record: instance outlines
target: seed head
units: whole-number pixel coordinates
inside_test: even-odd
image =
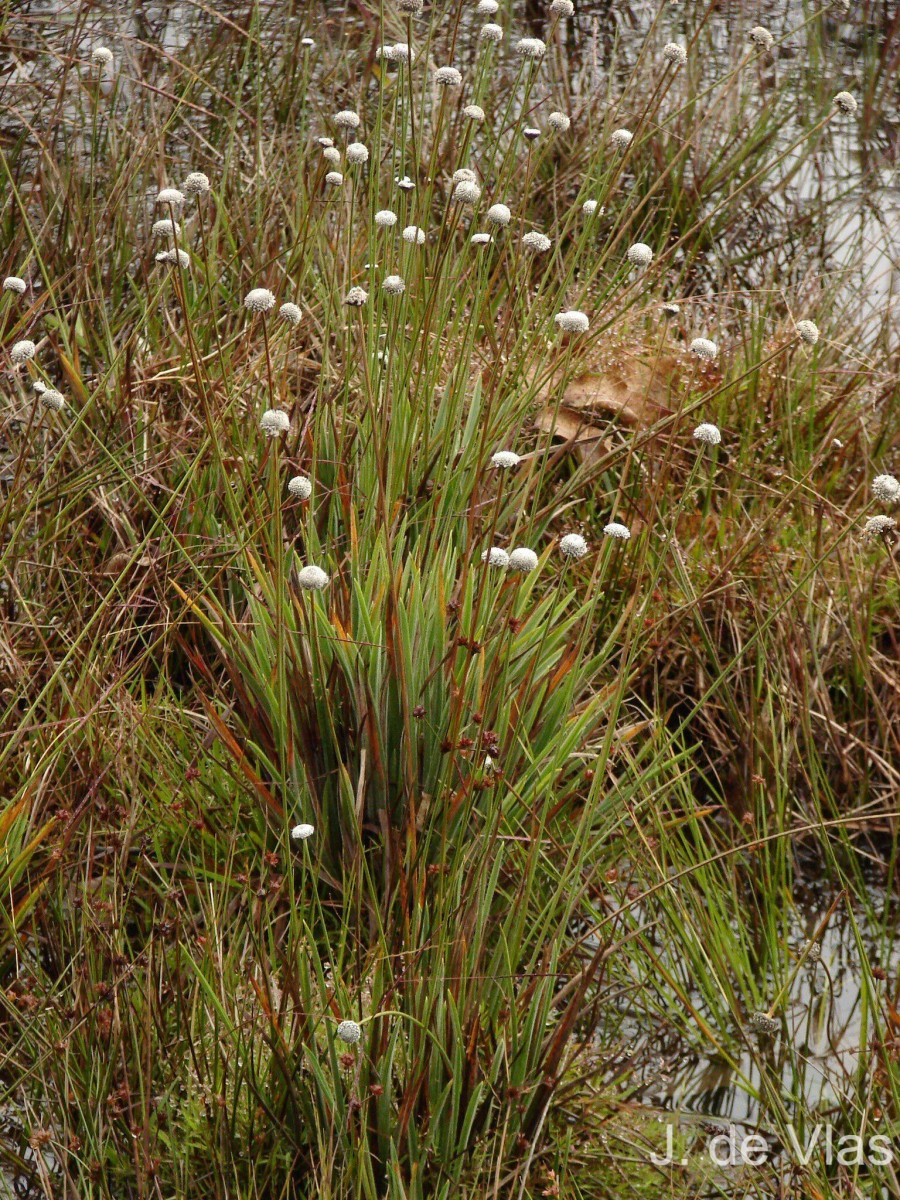
[[[463,108],[463,115],[475,122],[483,122],[485,118],[485,112],[479,105],[471,104]]]
[[[291,828],[291,838],[295,841],[301,841],[306,840],[312,836],[315,832],[315,828],[312,824],[300,823]]]
[[[186,270],[190,267],[190,257],[187,251],[179,248],[177,250],[173,249],[157,252],[155,255],[155,261],[160,264],[177,265]]]
[[[474,170],[462,166],[454,171],[451,182],[454,185],[464,181],[471,182],[477,182],[477,176]]]
[[[13,276],[9,276],[4,279],[2,285],[2,290],[11,292],[20,295],[26,291],[27,285],[25,280],[19,277]]]
[[[318,145],[324,148],[331,147],[335,144],[332,138],[327,136],[319,136],[316,140]]]
[[[718,347],[716,343],[706,338],[696,338],[692,340],[690,347],[691,352],[703,360],[711,362],[715,360],[718,354]]]
[[[113,60],[113,54],[106,46],[98,45],[92,49],[91,58],[94,64],[104,68],[110,65]]]
[[[628,250],[626,256],[629,262],[633,265],[640,267],[645,267],[649,266],[653,258],[653,253],[650,247],[643,243],[634,243]]]
[[[183,205],[185,197],[183,193],[179,190],[175,188],[164,188],[159,191],[156,198],[157,205]]]
[[[471,235],[470,242],[474,245],[484,245],[493,243],[494,239],[489,233],[477,232]]]
[[[588,551],[588,547],[584,538],[581,535],[574,533],[564,535],[560,540],[559,545],[559,550],[564,557],[577,560],[585,557]]]
[[[778,1021],[765,1012],[753,1013],[749,1019],[749,1027],[755,1032],[763,1035],[770,1036],[776,1034],[779,1030],[780,1026]]]
[[[36,351],[36,344],[32,341],[28,339],[24,339],[15,343],[12,348],[10,354],[11,361],[15,365],[19,365],[34,358]]]
[[[759,26],[755,26],[750,31],[748,36],[751,42],[758,48],[763,51],[770,51],[774,43],[774,39],[772,35],[765,27]]]
[[[680,311],[680,306],[677,302],[666,301],[661,306],[662,311],[666,317],[674,317],[679,315]]]
[[[267,437],[274,438],[285,435],[289,431],[290,421],[288,414],[281,410],[275,409],[264,411],[260,420],[259,427]]]
[[[610,141],[613,146],[618,149],[624,149],[629,146],[633,139],[633,134],[627,129],[621,128],[614,131],[610,136]]]
[[[499,8],[498,0],[480,0],[475,9],[475,14],[481,16],[488,16],[496,14]]]
[[[863,536],[868,540],[872,540],[880,536],[885,535],[896,527],[896,522],[894,518],[886,515],[877,515],[869,518],[866,522],[863,531]]]
[[[481,194],[481,190],[477,183],[467,181],[463,180],[457,184],[453,192],[453,199],[458,203],[474,205],[480,198]]]
[[[541,40],[537,38],[522,38],[515,44],[515,52],[522,58],[533,60],[539,60],[543,58],[546,52],[546,44]]]
[[[721,444],[721,433],[718,427],[711,423],[702,423],[693,430],[693,437],[700,442],[710,446],[715,446]]]
[[[352,307],[361,307],[365,305],[368,299],[368,294],[366,290],[360,286],[352,286],[349,290],[344,300],[345,305]]]
[[[459,87],[462,83],[462,76],[459,70],[450,66],[443,66],[435,70],[433,77],[435,84],[444,87]]]
[[[561,331],[572,333],[583,333],[587,331],[589,327],[589,319],[583,312],[576,310],[569,310],[558,313],[554,319]]]
[[[538,565],[538,556],[532,549],[524,547],[520,547],[514,549],[509,556],[508,566],[510,570],[526,573],[535,569]]]
[[[571,124],[570,118],[565,113],[555,111],[550,113],[548,120],[549,125],[556,131],[564,133],[570,128]]]
[[[359,128],[361,121],[359,116],[354,110],[341,110],[334,115],[334,122],[338,127],[348,129],[355,129]]]
[[[152,232],[155,237],[181,237],[181,226],[168,217],[155,222],[152,227]]]
[[[801,340],[810,345],[815,345],[819,339],[819,330],[816,324],[809,320],[802,320],[796,323],[796,330]]]
[[[398,9],[402,12],[417,16],[421,14],[423,9],[423,0],[398,0]]]
[[[540,128],[527,126],[523,129],[523,136],[526,140],[533,141],[538,139],[541,134]]]
[[[486,23],[481,28],[479,36],[482,41],[487,41],[495,43],[500,43],[503,38],[503,30],[501,26],[493,23]]]
[[[617,522],[611,522],[604,527],[603,531],[606,536],[614,539],[623,540],[629,540],[631,536],[631,530],[626,526]]]
[[[312,483],[308,477],[301,475],[297,475],[290,479],[287,486],[289,494],[296,499],[303,501],[308,500],[312,493]]]
[[[522,245],[533,252],[540,253],[546,252],[551,247],[551,239],[545,235],[537,231],[531,231],[522,236]]]
[[[409,243],[419,245],[425,244],[426,236],[425,231],[419,227],[414,225],[406,226],[402,231],[401,236],[403,240]]]
[[[407,176],[396,179],[396,183],[399,189],[405,192],[411,192],[416,186],[414,182]]]
[[[403,292],[406,286],[403,278],[397,275],[389,275],[384,280],[382,286],[383,290],[389,294],[399,294]]]
[[[855,114],[858,108],[858,104],[855,98],[849,93],[845,91],[840,91],[834,98],[833,104],[842,112],[851,115]]]
[[[514,452],[506,450],[501,450],[494,453],[490,461],[494,467],[503,470],[515,468],[521,461],[520,457]]]
[[[817,941],[812,941],[807,944],[806,952],[807,960],[811,963],[816,963],[820,960],[822,951],[821,944]]]
[[[336,171],[331,171],[325,174],[325,183],[331,186],[337,187],[343,184],[343,173]]]
[[[325,161],[333,165],[340,165],[341,161],[341,155],[339,150],[332,145],[323,148],[322,156]]]
[[[59,391],[52,389],[46,388],[39,394],[41,404],[50,411],[58,412],[65,408],[66,402],[64,397]]]
[[[665,60],[677,67],[685,65],[688,57],[686,48],[677,43],[671,42],[666,44],[663,50],[663,56]]]
[[[341,1040],[348,1044],[356,1044],[360,1041],[362,1031],[360,1025],[351,1020],[342,1020],[338,1026],[337,1031],[337,1037]],[[404,3],[409,4],[413,0],[400,0],[400,7],[402,8]]]
[[[302,319],[302,312],[299,306],[292,302],[284,302],[279,309],[279,316],[288,323],[293,326],[299,325]]]
[[[571,17],[574,13],[574,5],[573,0],[551,0],[549,7],[549,12],[554,15],[566,18]]]
[[[348,145],[346,151],[347,161],[353,164],[365,164],[369,158],[369,150],[364,144],[357,142],[353,142]]]
[[[314,39],[308,36],[302,38],[300,43],[303,48],[307,50],[314,49],[316,44]]]
[[[297,581],[300,588],[306,591],[322,591],[330,584],[330,577],[323,569],[315,565],[307,565],[298,572]]]
[[[263,288],[256,288],[248,292],[244,300],[244,307],[254,313],[270,311],[274,306],[276,302],[274,294],[270,290]]]
[[[509,563],[509,556],[507,552],[500,547],[495,546],[483,552],[481,557],[483,562],[486,562],[490,566],[505,569]]]
[[[191,172],[186,178],[183,185],[183,191],[185,196],[192,197],[208,194],[211,189],[210,181],[206,174],[199,172]]]
[[[395,43],[392,48],[393,54],[393,61],[400,63],[412,63],[415,59],[415,55],[409,44],[405,43]]]
[[[382,228],[387,228],[392,227],[397,224],[398,219],[397,215],[390,210],[379,210],[374,217],[374,222],[377,227]]]
[[[598,211],[598,202],[595,200],[589,199],[582,204],[582,211],[585,216],[592,216]],[[601,215],[606,210],[602,208],[600,210]]]
[[[508,226],[511,219],[511,211],[509,207],[502,203],[496,203],[489,208],[486,214],[487,222],[503,227]]]
[[[900,482],[893,475],[883,474],[875,477],[872,482],[871,488],[874,499],[885,504],[895,504],[900,496]]]

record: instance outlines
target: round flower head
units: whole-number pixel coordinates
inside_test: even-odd
[[[538,562],[538,556],[532,549],[524,547],[520,547],[514,549],[509,556],[508,566],[510,570],[526,573],[536,569]]]
[[[405,281],[399,275],[389,275],[384,280],[382,286],[383,290],[390,294],[401,294],[405,289]]]
[[[715,446],[721,444],[721,433],[717,426],[711,423],[702,423],[693,430],[693,437],[700,442],[710,446]]]
[[[335,146],[332,138],[325,136],[321,136],[316,139],[317,143],[320,147],[327,148]]]
[[[64,397],[58,390],[46,388],[39,394],[41,404],[50,411],[57,412],[61,411],[65,406],[66,402]]]
[[[679,315],[680,311],[680,305],[675,302],[664,302],[661,306],[663,314],[668,317],[674,317]]]
[[[402,231],[401,236],[403,240],[409,243],[419,245],[425,244],[426,236],[425,231],[419,227],[414,225],[406,226]]]
[[[453,199],[458,203],[468,204],[472,205],[476,204],[481,195],[481,190],[477,183],[463,180],[457,184],[453,192]]]
[[[343,184],[343,173],[336,171],[331,171],[325,174],[325,181],[328,185],[337,187]]]
[[[682,66],[686,64],[688,56],[685,48],[677,43],[671,42],[666,44],[663,50],[663,56],[666,61],[676,66]]]
[[[26,291],[27,285],[25,280],[19,277],[13,276],[9,276],[4,279],[2,285],[2,290],[11,292],[20,295]]]
[[[450,66],[443,66],[435,70],[433,77],[435,84],[444,87],[459,87],[462,83],[462,76],[459,70]]]
[[[589,327],[589,319],[583,312],[576,310],[570,310],[558,313],[554,318],[555,322],[563,332],[576,333],[583,333],[587,331]]]
[[[486,23],[481,28],[479,36],[481,40],[496,43],[501,43],[503,36],[503,30],[501,26],[493,23]]]
[[[190,265],[190,257],[187,251],[179,248],[177,250],[173,249],[157,252],[155,256],[155,261],[160,264],[177,265],[184,269],[188,269]]]
[[[559,545],[559,549],[564,557],[578,560],[584,557],[588,551],[588,547],[584,538],[580,534],[571,533],[563,536],[560,540]]]
[[[416,186],[414,182],[407,176],[396,179],[396,183],[399,189],[405,192],[411,192]]]
[[[475,9],[475,14],[481,16],[488,16],[496,14],[499,8],[498,0],[480,0]]]
[[[314,39],[308,36],[302,38],[300,43],[303,48],[307,50],[314,49],[316,44]]]
[[[496,468],[504,470],[514,468],[519,465],[521,459],[516,453],[506,450],[496,451],[490,460],[492,465]]]
[[[423,7],[423,0],[398,0],[398,9],[403,12],[418,16],[422,13]]]
[[[405,43],[395,43],[392,48],[392,53],[393,61],[401,63],[412,63],[415,59],[415,55],[409,44]]]
[[[312,824],[300,823],[291,828],[291,838],[295,841],[301,841],[306,840],[312,836],[315,832],[315,828]]]
[[[32,389],[39,395],[41,395],[48,390],[47,386],[41,379],[35,379],[32,384]]]
[[[184,196],[193,197],[207,194],[211,189],[209,178],[203,172],[191,172],[186,178],[183,185]]]
[[[168,217],[155,222],[152,227],[152,232],[155,237],[180,237],[181,233],[181,226]]]
[[[610,136],[610,141],[613,146],[619,149],[623,149],[630,145],[633,139],[633,134],[626,129],[621,128],[614,131]]]
[[[488,210],[486,216],[487,220],[491,223],[503,227],[508,226],[511,219],[511,210],[504,204],[498,203],[491,206]]]
[[[483,122],[485,118],[485,112],[479,105],[471,104],[463,108],[463,115],[475,122]]]
[[[852,115],[856,113],[858,106],[856,99],[849,93],[845,91],[841,91],[834,97],[833,104],[843,113]]]
[[[457,169],[452,176],[452,184],[455,185],[461,182],[477,182],[477,175],[472,169],[463,167]]]
[[[630,528],[618,522],[611,522],[604,527],[603,531],[606,536],[614,539],[623,540],[629,540],[631,536]]]
[[[553,111],[549,116],[548,123],[556,132],[567,132],[571,125],[571,120],[565,113]]]
[[[333,165],[340,165],[341,161],[341,155],[339,150],[332,145],[324,148],[322,152],[322,156],[325,161]]]
[[[307,565],[298,572],[297,581],[300,588],[306,591],[322,591],[330,584],[330,577],[323,569],[315,565]]]
[[[897,502],[900,497],[900,481],[890,474],[882,474],[874,478],[872,482],[872,496],[881,503],[892,504]]]
[[[391,43],[378,46],[375,52],[375,57],[377,61],[394,61],[394,47]]]
[[[522,245],[533,252],[542,253],[548,251],[551,245],[551,239],[542,233],[535,231],[531,231],[522,236]]]
[[[267,437],[273,438],[282,436],[288,432],[290,427],[290,420],[288,414],[281,410],[265,410],[260,420],[260,428]]]
[[[360,1025],[351,1020],[342,1020],[338,1026],[337,1031],[337,1037],[341,1040],[348,1044],[356,1044],[360,1041],[362,1031]],[[401,0],[401,8],[404,1],[405,0]],[[411,0],[406,0],[407,4]]]
[[[516,53],[521,57],[533,60],[539,60],[543,58],[546,52],[546,44],[541,40],[537,38],[522,38],[516,43],[515,48]]]
[[[397,215],[390,210],[379,210],[374,217],[374,222],[377,227],[382,228],[387,228],[392,227],[397,224],[398,219]]]
[[[818,342],[819,336],[819,331],[817,326],[814,322],[807,320],[800,320],[795,327],[800,339],[810,345],[814,345]]]
[[[365,305],[368,299],[368,294],[366,290],[360,286],[355,286],[350,288],[344,300],[345,305],[352,307],[361,307]]]
[[[526,140],[533,141],[538,139],[541,134],[540,128],[527,126],[523,130],[523,136]]]
[[[346,151],[347,160],[352,164],[365,164],[369,158],[369,150],[364,144],[357,142],[353,142],[348,145]]]
[[[628,250],[626,256],[629,262],[633,265],[641,267],[645,267],[649,266],[653,258],[653,253],[650,247],[643,243],[634,243]]]
[[[289,494],[294,498],[304,501],[309,499],[312,493],[312,483],[308,477],[301,475],[297,475],[290,479],[287,486]]]
[[[286,302],[279,307],[279,316],[288,323],[293,326],[299,325],[302,319],[302,312],[299,306],[291,302]]]
[[[692,340],[690,347],[691,352],[706,361],[714,361],[718,354],[718,347],[716,343],[706,338],[696,338]]]
[[[94,64],[104,68],[110,65],[113,60],[113,54],[106,46],[98,45],[92,49],[91,58]]]
[[[774,39],[772,35],[765,27],[759,26],[755,26],[750,31],[748,35],[751,42],[758,48],[763,51],[770,51],[774,43]]]
[[[185,197],[183,193],[179,190],[175,188],[164,188],[159,191],[156,198],[157,205],[183,205]]]
[[[477,232],[472,234],[470,240],[473,245],[485,245],[493,243],[494,239],[489,233]]]
[[[766,1013],[758,1012],[751,1015],[748,1022],[749,1026],[754,1032],[765,1035],[775,1035],[779,1030],[780,1026],[778,1021]]]
[[[254,313],[270,311],[274,306],[276,302],[274,294],[270,290],[263,288],[256,288],[248,292],[244,300],[244,307]]]
[[[27,338],[14,343],[10,353],[11,362],[15,365],[19,365],[34,358],[36,351],[36,344]]]
[[[585,216],[592,216],[598,211],[598,202],[595,200],[589,199],[582,204],[582,211]]]
[[[334,122],[338,127],[348,129],[355,129],[359,128],[361,121],[359,116],[354,110],[341,110],[334,115]]]
[[[549,12],[553,15],[568,18],[574,14],[574,5],[573,0],[551,0],[549,7]]]
[[[869,518],[866,522],[863,531],[863,535],[868,539],[873,539],[879,536],[885,535],[896,527],[896,522],[894,518],[886,515],[877,515]]]
[[[490,566],[505,569],[509,563],[509,556],[506,551],[501,548],[495,546],[483,552],[481,557],[483,562],[486,562]]]

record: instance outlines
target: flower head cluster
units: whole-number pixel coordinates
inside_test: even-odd
[[[94,64],[104,68],[110,65],[113,60],[113,54],[107,47],[99,45],[92,48],[91,59]]]
[[[688,57],[686,48],[677,43],[671,42],[666,44],[663,50],[663,56],[665,60],[677,67],[685,65]]]
[[[551,0],[549,7],[549,12],[553,15],[568,18],[574,14],[574,5],[573,0]]]
[[[774,39],[769,30],[761,26],[754,26],[749,32],[748,36],[751,42],[759,49],[765,52],[770,50],[774,44]]]
[[[885,535],[896,527],[896,520],[890,516],[884,515],[876,515],[867,519],[863,531],[863,536],[869,540]]]
[[[546,52],[546,44],[541,40],[537,38],[522,38],[515,44],[515,52],[521,57],[532,60],[539,60],[543,58]]]
[[[183,192],[175,188],[163,188],[158,193],[156,199],[157,206],[166,206],[170,205],[174,206],[183,204],[185,199]]]
[[[402,239],[407,242],[413,244],[420,245],[424,244],[426,237],[425,231],[416,225],[411,225],[404,228],[401,234]]]
[[[491,16],[497,13],[499,6],[498,0],[479,0],[474,13],[479,16]]]
[[[573,533],[564,535],[560,540],[559,545],[559,550],[564,557],[577,560],[585,557],[588,552],[587,542],[580,534]]]
[[[155,222],[152,227],[152,232],[155,237],[180,237],[181,233],[181,228],[178,223],[169,218],[164,218]]]
[[[337,187],[343,185],[343,173],[336,171],[331,171],[325,174],[325,181],[328,185]]]
[[[582,211],[585,216],[593,216],[598,210],[598,201],[592,199],[588,199],[582,205]],[[601,213],[604,211],[602,208]]]
[[[65,408],[66,401],[63,395],[57,390],[48,388],[44,388],[39,394],[41,404],[50,411],[58,412]]]
[[[374,217],[374,222],[377,227],[382,228],[387,228],[392,227],[397,224],[398,219],[397,215],[390,210],[379,210]]]
[[[561,112],[555,111],[549,114],[548,123],[552,129],[558,132],[564,133],[571,127],[571,119],[565,114]]]
[[[519,465],[521,460],[519,455],[514,452],[506,450],[501,450],[494,453],[491,459],[491,464],[496,468],[503,470],[514,468]]]
[[[508,206],[502,203],[496,203],[489,208],[485,216],[489,222],[498,226],[504,227],[509,225],[511,218],[511,211]]]
[[[8,276],[3,281],[2,286],[2,290],[11,292],[20,295],[26,291],[27,285],[25,280],[16,276]]]
[[[330,577],[323,569],[315,565],[307,565],[300,570],[297,575],[297,583],[303,591],[322,591],[330,584]]]
[[[358,114],[352,110],[341,110],[334,115],[334,122],[338,127],[348,129],[358,129],[361,123],[361,120]]]
[[[256,288],[248,292],[244,299],[244,307],[254,313],[266,312],[274,308],[276,301],[274,294],[270,290],[263,288]]]
[[[715,446],[721,444],[721,433],[718,427],[711,423],[701,423],[693,430],[693,437],[700,442],[710,446]]]
[[[405,289],[405,282],[402,277],[395,275],[389,275],[384,280],[382,286],[383,290],[389,294],[401,294]]]
[[[855,98],[849,92],[842,91],[835,95],[833,102],[835,106],[843,113],[851,115],[855,114],[858,108],[858,104]]]
[[[444,87],[459,87],[462,83],[462,76],[459,70],[450,66],[444,66],[436,69],[433,76],[435,84]]]
[[[880,502],[886,504],[895,504],[900,498],[900,482],[891,474],[880,474],[873,479],[871,487],[873,497]]]
[[[348,291],[344,301],[345,305],[352,307],[361,307],[365,305],[368,299],[368,294],[366,290],[360,286],[353,286]]]
[[[176,265],[185,270],[189,268],[190,264],[190,257],[187,251],[180,248],[160,251],[155,254],[155,261],[160,264]]]
[[[776,1034],[780,1027],[778,1021],[766,1013],[758,1012],[751,1015],[749,1019],[749,1026],[754,1032],[768,1036]]]
[[[494,239],[489,233],[477,232],[471,235],[470,242],[474,245],[485,245],[493,243]]]
[[[551,243],[551,239],[545,235],[537,231],[531,231],[523,235],[522,240],[522,245],[533,252],[542,253],[550,249]]]
[[[485,118],[485,113],[483,108],[476,104],[469,104],[462,109],[463,115],[475,122],[483,122]]]
[[[259,425],[261,430],[267,437],[274,438],[285,435],[289,431],[290,421],[288,414],[282,410],[273,409],[265,411],[260,419]]]
[[[482,41],[487,41],[495,43],[501,43],[503,36],[503,30],[501,26],[494,23],[485,23],[481,28],[479,36]]]
[[[627,129],[621,128],[614,131],[610,136],[610,141],[612,145],[618,149],[624,149],[629,146],[633,139],[633,134]]]
[[[24,339],[15,343],[12,348],[10,354],[11,361],[15,365],[19,365],[34,358],[36,351],[36,345],[32,340]]]
[[[456,184],[453,193],[453,199],[458,203],[474,205],[480,198],[481,194],[481,190],[477,183],[466,180],[463,180]]]
[[[711,362],[715,360],[718,354],[718,348],[717,344],[709,339],[699,337],[692,340],[690,347],[691,352],[703,360]]]
[[[297,475],[290,479],[287,486],[289,494],[296,499],[304,501],[309,499],[312,493],[312,483],[308,477],[301,475]]]
[[[356,1044],[360,1041],[362,1032],[360,1025],[351,1020],[342,1020],[337,1028],[337,1037],[341,1040],[348,1044]],[[406,0],[407,4],[411,0]],[[401,8],[403,1],[401,0]]]
[[[292,302],[284,302],[279,309],[279,316],[289,324],[293,326],[298,326],[302,319],[302,312],[299,306]]]
[[[295,841],[304,841],[311,837],[315,831],[315,826],[305,823],[301,823],[292,827],[291,832],[291,838]]]
[[[526,573],[536,569],[538,565],[538,556],[532,549],[525,547],[519,547],[512,550],[509,556],[508,567],[511,570]]]
[[[209,178],[203,172],[191,172],[186,178],[183,185],[183,191],[185,196],[192,197],[208,194],[211,189]]]
[[[567,310],[557,314],[554,319],[559,328],[564,332],[573,333],[583,333],[587,331],[589,327],[589,320],[586,314],[578,310]]]
[[[509,565],[509,556],[507,552],[500,547],[494,546],[482,552],[482,561],[493,567],[504,569]]]
[[[645,267],[649,266],[653,258],[653,251],[649,246],[643,243],[634,243],[628,250],[626,256],[629,262],[633,265],[641,267]]]
[[[802,320],[797,322],[796,327],[797,333],[801,340],[810,345],[815,345],[819,339],[819,330],[816,324],[809,320]]]
[[[352,164],[365,164],[369,158],[369,150],[363,143],[357,142],[353,142],[348,145],[346,149],[346,156],[348,161]]]
[[[623,524],[616,522],[611,522],[604,527],[603,531],[606,536],[614,539],[623,540],[629,540],[631,537],[631,532],[629,528]]]

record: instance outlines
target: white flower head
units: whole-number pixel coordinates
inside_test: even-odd
[[[345,305],[352,307],[361,307],[365,305],[368,299],[368,294],[366,290],[360,286],[353,286],[348,291],[344,301]]]
[[[302,319],[302,312],[299,306],[292,302],[284,302],[279,309],[279,316],[289,324],[293,326],[299,325]]]
[[[426,237],[425,231],[416,225],[411,225],[406,227],[402,230],[401,237],[405,241],[412,244],[421,245],[425,243]]]
[[[3,281],[2,286],[2,290],[11,292],[20,295],[26,291],[27,285],[25,280],[19,277],[13,276],[8,276]]]
[[[613,146],[619,149],[623,149],[630,145],[633,139],[633,134],[627,129],[621,128],[614,131],[610,136],[610,141]]]
[[[498,0],[480,0],[475,9],[475,14],[479,16],[490,16],[496,14],[499,8]]]
[[[290,429],[290,420],[288,414],[282,410],[273,409],[264,411],[260,419],[259,426],[261,430],[267,437],[275,438],[285,435]]]
[[[244,307],[253,313],[266,312],[274,308],[276,301],[274,294],[270,290],[263,288],[255,288],[248,292],[244,299]]]
[[[307,591],[322,591],[330,584],[330,577],[323,569],[315,565],[307,565],[300,570],[297,575],[297,582],[301,589]]]
[[[393,57],[393,61],[401,63],[412,63],[415,59],[415,54],[408,43],[395,43],[392,48]]]
[[[569,310],[558,313],[554,319],[561,331],[571,333],[582,333],[587,332],[589,325],[589,320],[586,314],[577,310]]]
[[[894,518],[886,515],[877,515],[868,518],[863,529],[863,535],[866,539],[871,540],[877,537],[886,535],[896,527],[896,522]]]
[[[761,1012],[756,1012],[751,1015],[748,1022],[749,1027],[755,1032],[763,1035],[770,1036],[777,1034],[780,1028],[779,1021],[774,1018],[767,1013]]]
[[[880,502],[886,504],[895,504],[900,498],[900,483],[894,475],[886,474],[875,476],[872,482],[871,488],[873,497]]]
[[[309,499],[312,493],[312,482],[308,477],[301,475],[293,476],[288,482],[287,487],[289,493],[293,498],[305,501]]]
[[[715,446],[721,444],[721,433],[718,427],[711,423],[701,423],[694,429],[693,434],[694,439],[709,446]]]
[[[395,181],[399,189],[405,192],[410,192],[415,189],[415,183],[408,176],[404,176],[401,178],[397,178]]]
[[[537,140],[541,134],[541,130],[536,127],[526,126],[522,131],[524,139],[531,141]]]
[[[666,317],[674,317],[679,315],[680,311],[680,306],[677,302],[671,301],[666,301],[661,306],[662,311]]]
[[[334,115],[334,122],[338,127],[348,129],[356,129],[360,127],[361,120],[358,114],[352,110],[341,110]]]
[[[379,210],[374,217],[374,222],[377,227],[382,228],[390,228],[397,224],[398,218],[396,214],[390,210]]]
[[[39,395],[41,404],[50,411],[58,412],[65,408],[66,404],[64,396],[58,391],[54,389],[46,388]]]
[[[315,140],[319,146],[325,148],[334,147],[334,141],[331,137],[325,136],[320,136]]]
[[[509,207],[502,203],[496,203],[489,208],[486,214],[487,222],[503,227],[508,226],[511,219],[511,211]]]
[[[551,0],[549,7],[549,12],[554,15],[566,18],[571,17],[574,13],[574,5],[573,0]]]
[[[754,26],[749,32],[748,36],[751,42],[758,48],[763,51],[770,51],[774,43],[774,39],[769,30],[761,26]]]
[[[469,104],[462,109],[463,115],[475,122],[483,122],[485,118],[485,113],[483,108],[475,104]]]
[[[565,114],[561,112],[555,111],[550,113],[548,120],[549,125],[557,132],[567,132],[571,125],[571,119]]]
[[[836,108],[845,114],[852,115],[856,113],[858,108],[858,104],[855,98],[849,93],[844,90],[835,95],[833,102]]]
[[[405,289],[405,282],[401,276],[397,275],[389,275],[384,280],[382,284],[383,290],[389,294],[401,294]]]
[[[433,75],[434,83],[443,87],[459,87],[462,83],[462,76],[459,70],[450,66],[443,66],[436,69]]]
[[[663,49],[663,56],[666,61],[677,67],[685,65],[688,59],[687,50],[679,44],[674,42],[668,42]]]
[[[157,221],[152,225],[152,234],[157,237],[181,237],[181,226],[170,218],[165,218]]]
[[[351,1020],[342,1020],[337,1028],[337,1037],[344,1042],[348,1044],[356,1044],[360,1041],[362,1031],[359,1024]],[[400,6],[402,7],[404,3],[409,4],[412,0],[400,0]],[[421,0],[419,2],[421,6]]]
[[[541,40],[537,38],[522,38],[515,44],[515,51],[519,56],[523,58],[537,61],[543,58],[546,52],[546,44]]]
[[[398,9],[402,12],[417,16],[421,14],[423,9],[423,0],[398,0]]]
[[[161,206],[166,205],[183,205],[185,198],[184,194],[179,189],[173,188],[163,188],[158,193],[156,199],[156,203]]]
[[[325,161],[333,165],[340,165],[341,161],[341,155],[339,150],[332,145],[324,148],[322,152],[322,156]]]
[[[302,38],[300,43],[303,48],[307,50],[314,49],[316,44],[314,39],[308,36]]]
[[[24,339],[15,343],[12,348],[10,354],[11,361],[15,365],[19,365],[28,361],[34,358],[36,353],[36,345],[32,340]]]
[[[183,185],[184,196],[193,197],[207,194],[211,189],[209,178],[202,172],[191,172],[186,178]]]
[[[494,546],[484,551],[481,556],[482,561],[493,567],[504,569],[509,565],[509,556],[507,552],[500,547]]]
[[[451,182],[454,185],[464,181],[469,182],[477,182],[477,176],[474,170],[462,166],[454,171]]]
[[[473,205],[477,203],[481,195],[481,188],[476,183],[464,180],[456,184],[453,193],[453,199],[458,203]]]
[[[155,255],[155,261],[160,264],[177,265],[186,271],[190,266],[190,257],[187,251],[179,248],[177,250],[173,249],[157,252]]]
[[[344,178],[342,173],[337,171],[331,171],[325,174],[325,180],[326,184],[336,187],[341,186]]]
[[[796,330],[801,340],[810,345],[815,345],[819,339],[819,330],[816,324],[809,320],[802,320],[797,322],[796,326]]]
[[[629,262],[633,265],[643,268],[649,266],[653,258],[653,251],[649,246],[643,243],[634,243],[628,250],[626,256]]]
[[[577,560],[585,557],[588,552],[588,546],[586,541],[580,534],[574,533],[564,535],[560,540],[559,545],[559,550],[564,557]]]
[[[588,199],[582,205],[582,211],[585,216],[593,216],[598,210],[598,202],[592,199]],[[602,215],[605,210],[604,208],[600,208],[600,214]]]
[[[538,565],[538,556],[532,549],[525,547],[519,547],[510,552],[508,566],[510,570],[526,573],[536,569]]]
[[[394,61],[394,46],[391,44],[383,44],[376,48],[375,55],[376,61]]]
[[[522,240],[522,245],[533,252],[542,253],[550,249],[551,243],[551,239],[545,235],[537,231],[531,231],[523,235]]]
[[[292,827],[291,832],[291,838],[295,841],[304,841],[311,837],[315,832],[315,828],[312,824],[301,823]]]
[[[494,467],[503,470],[511,469],[517,467],[521,461],[520,456],[514,452],[506,450],[501,450],[494,453],[490,461]]]
[[[629,528],[623,524],[616,522],[611,522],[604,527],[603,531],[606,536],[614,539],[623,540],[629,540],[631,536],[631,532]]]
[[[504,32],[502,26],[492,23],[485,23],[481,28],[479,36],[482,41],[488,41],[494,43],[499,43],[502,41]]]
[[[93,48],[91,54],[92,62],[102,68],[109,66],[113,60],[113,54],[106,46],[98,45]]]
[[[477,232],[471,235],[470,242],[474,245],[485,245],[493,243],[494,239],[490,234],[482,232]]]
[[[718,354],[718,347],[716,343],[708,339],[700,337],[693,339],[690,345],[690,351],[703,360],[711,362],[715,360]]]
[[[347,160],[352,164],[365,164],[369,158],[369,150],[365,145],[359,142],[353,142],[348,145],[346,151]]]

